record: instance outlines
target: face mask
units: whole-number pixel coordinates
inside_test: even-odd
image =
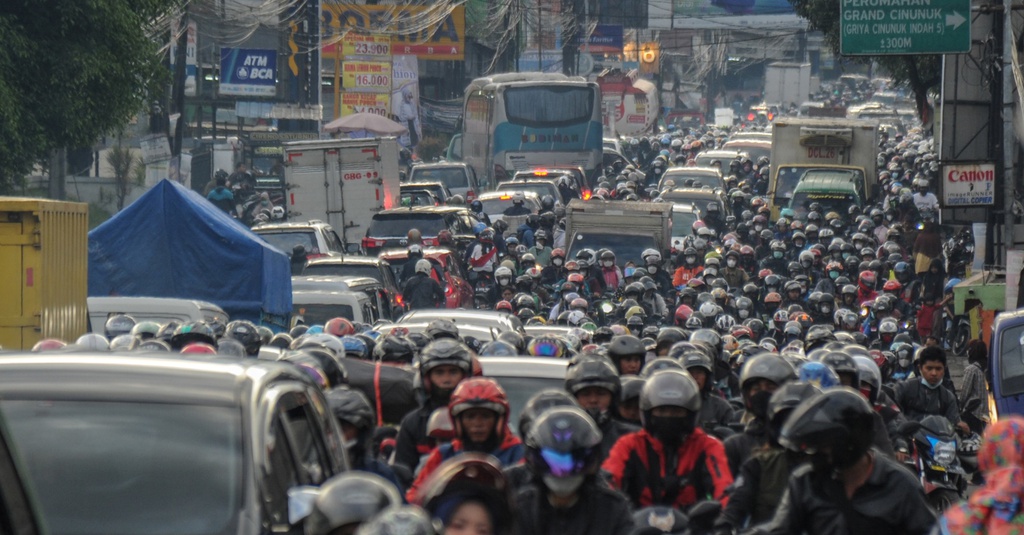
[[[569,497],[577,491],[584,481],[585,476],[581,474],[563,477],[557,477],[549,474],[542,477],[543,483],[551,493],[558,497],[562,498]]]
[[[820,311],[823,313],[827,313],[831,312],[831,307],[830,307],[827,305],[823,305],[821,306],[820,307]]]
[[[705,276],[717,276],[717,269],[712,267],[713,268],[706,268],[704,272]]]
[[[686,258],[685,256],[685,261],[687,264],[691,264],[695,263],[696,259],[696,257],[692,256],[687,256]]]
[[[922,384],[928,388],[932,390],[934,390],[938,388],[938,387],[942,385],[942,381],[941,380],[937,383],[933,385],[926,380],[922,380]]]
[[[772,393],[767,391],[761,391],[751,396],[749,405],[751,413],[758,419],[763,420],[767,418],[767,414],[768,406]]]
[[[773,253],[773,257],[776,259],[780,259],[782,258],[784,253],[780,251],[774,251]]]
[[[745,309],[743,309],[738,311],[738,314],[741,319],[746,319],[749,315],[749,311]]]
[[[755,225],[754,228],[756,232],[759,232],[763,230],[764,229],[763,225]]]
[[[910,365],[910,359],[908,358],[898,358],[897,361],[900,367],[903,368],[908,368]]]
[[[592,409],[586,409],[587,414],[591,416],[591,417],[598,426],[604,425],[610,418],[608,410]]]
[[[508,285],[511,281],[511,279],[507,278],[498,278],[497,280],[499,285],[504,286]]]
[[[806,244],[802,241],[794,241],[794,245],[798,248],[801,248]]]
[[[557,267],[557,266],[561,266],[563,264],[563,260],[560,258],[555,258],[553,259],[552,260],[552,264]]]
[[[732,259],[728,259],[730,260],[727,260],[727,266],[731,268],[736,266],[736,261]]]
[[[614,262],[609,260],[606,260],[602,262],[603,266],[607,268],[613,266]]]
[[[647,427],[653,436],[665,444],[674,446],[680,444],[691,429],[687,429],[687,417],[658,417],[652,416]]]
[[[652,274],[657,272],[658,270],[658,266],[656,265],[648,265],[647,267],[647,271]]]

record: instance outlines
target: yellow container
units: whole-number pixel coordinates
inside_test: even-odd
[[[29,198],[0,197],[0,345],[5,349],[29,349],[42,338],[57,338],[70,343],[87,331],[88,204]]]

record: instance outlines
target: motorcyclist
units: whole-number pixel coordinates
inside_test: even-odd
[[[411,310],[443,308],[446,302],[445,294],[439,283],[430,276],[432,268],[430,261],[425,259],[416,260],[414,275],[404,281],[402,293],[405,302]]]
[[[541,228],[536,230],[534,233],[535,244],[528,249],[528,253],[533,255],[537,266],[541,268],[545,267],[550,263],[552,250],[550,246],[549,233],[545,230]]]
[[[518,513],[518,534],[525,535],[625,535],[632,533],[633,525],[628,502],[621,494],[609,488],[598,479],[597,470],[601,462],[599,447],[601,440],[601,432],[586,413],[576,407],[554,407],[543,413],[533,426],[526,440],[526,462],[534,478],[515,495],[515,502]]]
[[[750,457],[751,453],[767,442],[767,415],[768,403],[772,395],[780,386],[798,377],[792,365],[779,355],[763,353],[746,360],[741,369],[739,382],[745,408],[744,412],[740,414],[737,423],[743,425],[743,432],[728,438],[725,442],[725,449],[731,473],[738,473],[743,463]]]
[[[401,494],[386,480],[376,475],[358,471],[349,471],[328,480],[319,488],[308,516],[303,522],[306,535],[330,535],[340,533],[353,533],[359,526],[368,522],[384,510],[402,505]],[[353,495],[360,496],[361,500],[352,500]]]
[[[654,373],[647,380],[641,393],[640,406],[644,429],[623,437],[615,444],[601,469],[608,474],[611,486],[623,492],[635,508],[657,505],[666,505],[684,508],[707,496],[724,503],[728,501],[725,490],[733,481],[721,442],[705,433],[696,423],[701,407],[701,393],[696,383],[685,371],[666,369]]]
[[[211,190],[207,196],[208,200],[220,209],[233,216],[237,215],[236,208],[236,204],[233,192],[227,186],[227,181],[228,177],[226,172],[222,170],[218,170],[215,174],[215,179],[216,187]]]
[[[494,230],[488,227],[482,230],[479,234],[476,243],[470,246],[467,256],[468,262],[470,266],[469,273],[470,282],[475,284],[479,279],[492,276],[497,262],[497,256],[498,250],[494,243]]]
[[[674,273],[672,284],[678,288],[686,285],[692,279],[699,277],[703,271],[702,259],[699,259],[697,249],[691,246],[685,248],[679,255],[676,261],[678,267]]]
[[[728,426],[734,419],[734,411],[731,405],[717,393],[713,391],[715,374],[714,365],[710,357],[703,352],[690,350],[681,355],[681,363],[697,384],[702,400],[700,412],[698,413],[697,424],[709,433],[713,433],[716,428]]]
[[[954,394],[942,386],[947,364],[947,358],[944,350],[937,346],[925,346],[919,350],[916,363],[920,375],[908,379],[896,387],[894,400],[901,408],[908,419],[918,421],[929,415],[937,415],[945,417],[949,422],[966,433],[970,433],[969,427],[961,419],[957,400]]]
[[[504,210],[503,215],[506,216],[522,216],[532,214],[531,210],[525,206],[525,194],[521,191],[515,191],[512,196],[512,205]]]
[[[473,215],[477,220],[482,222],[488,226],[493,226],[488,214],[485,213],[483,209],[483,205],[482,201],[478,200],[474,200],[469,204],[470,210]]]
[[[627,334],[623,334],[613,337],[607,348],[607,354],[612,360],[618,370],[620,376],[633,375],[637,375],[641,370],[647,351],[645,347],[638,337]]]
[[[735,250],[729,250],[725,255],[725,267],[720,269],[720,274],[726,281],[730,288],[742,288],[750,279],[749,275],[745,269],[740,266],[740,253]]]
[[[346,449],[352,469],[372,473],[380,476],[395,486],[396,490],[401,491],[402,486],[392,468],[385,463],[377,459],[370,449],[376,422],[375,412],[370,402],[361,391],[344,386],[331,389],[325,395],[330,409],[341,429],[343,437],[343,445]]]
[[[874,432],[873,410],[862,396],[846,388],[834,388],[804,400],[792,413],[782,429],[780,443],[793,452],[811,452],[809,463],[797,469],[789,480],[788,487],[767,530],[772,535],[807,533],[925,534],[931,532],[936,518],[927,503],[921,486],[914,476],[894,461],[876,453],[871,448]]]
[[[639,430],[635,426],[621,422],[616,418],[618,401],[621,391],[621,383],[618,372],[609,360],[605,357],[596,354],[592,356],[585,355],[567,369],[565,383],[565,388],[594,421],[602,433],[602,439],[599,447],[601,460],[606,458],[613,445],[620,437]]]

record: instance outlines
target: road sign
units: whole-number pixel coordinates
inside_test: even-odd
[[[970,51],[970,0],[841,0],[841,54],[846,55],[893,55],[963,53]]]

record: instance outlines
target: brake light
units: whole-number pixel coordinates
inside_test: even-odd
[[[755,115],[752,111],[751,113],[748,113],[747,118],[748,121],[754,121],[756,118],[756,113]]]
[[[592,192],[589,190],[584,190],[583,192],[582,199],[585,200],[590,200],[592,197]]]
[[[365,248],[372,248],[383,247],[386,241],[367,237],[362,238],[362,246]]]
[[[449,295],[453,294],[454,292],[453,287],[450,285],[446,285],[445,288],[445,293]]]
[[[502,166],[495,164],[493,174],[494,174],[495,182],[500,182],[508,179],[506,171]]]
[[[513,198],[509,195],[501,195],[499,198],[499,200],[510,200]]]
[[[538,169],[532,173],[536,176],[546,176],[550,173],[546,170],[542,169]]]
[[[473,201],[476,197],[475,192],[471,189],[467,191],[466,196],[467,202]]]
[[[395,299],[396,303],[399,305],[404,305],[404,299],[402,295],[403,294],[396,294]]]
[[[422,245],[427,246],[435,246],[439,245],[439,241],[436,237],[434,238],[422,238]]]
[[[320,253],[314,253],[312,254],[307,254],[306,256],[307,260],[311,260],[314,259],[328,256],[328,255]]]

